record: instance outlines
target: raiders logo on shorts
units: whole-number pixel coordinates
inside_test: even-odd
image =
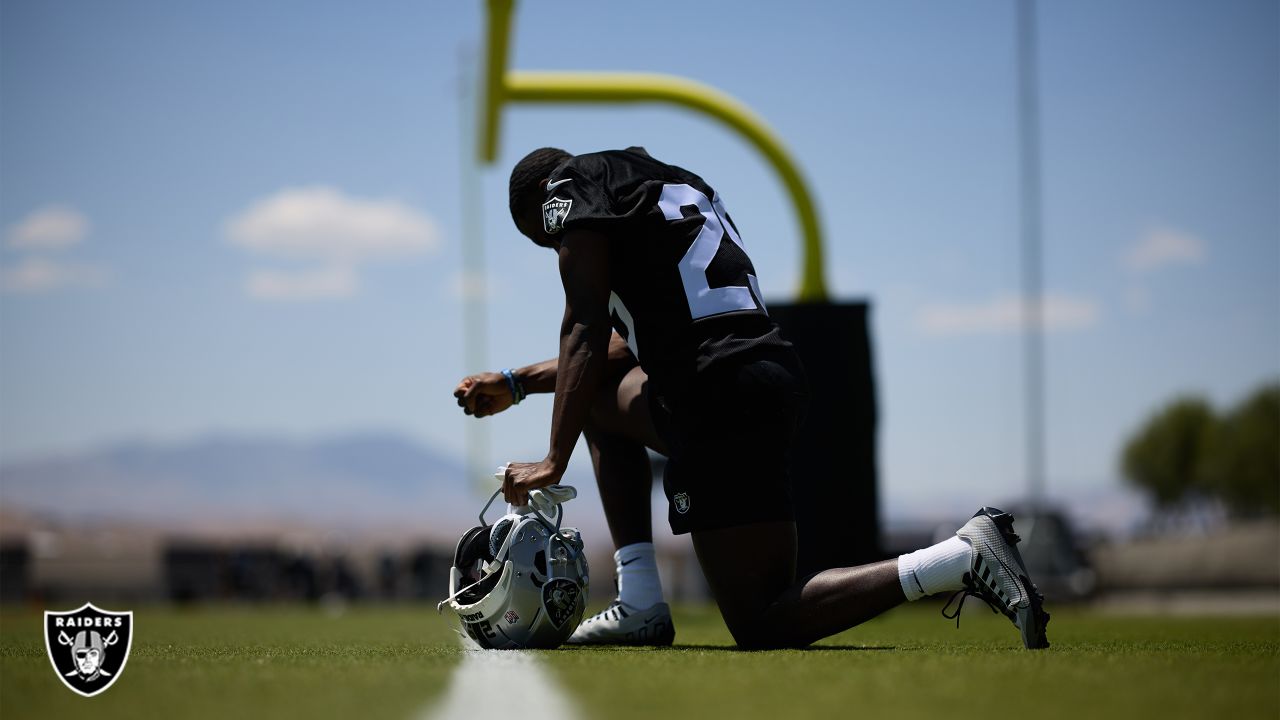
[[[676,511],[681,514],[684,514],[688,512],[690,505],[690,499],[688,494],[683,492],[675,494],[673,499]]]
[[[116,612],[99,609],[89,602],[77,610],[44,613],[44,624],[46,648],[51,662],[60,680],[71,690],[85,697],[92,697],[104,691],[117,681],[125,666],[131,648],[133,611]]]

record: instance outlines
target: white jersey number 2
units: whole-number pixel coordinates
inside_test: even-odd
[[[718,195],[710,199],[702,192],[687,184],[664,184],[658,203],[660,209],[668,220],[683,220],[682,206],[696,206],[704,221],[698,234],[680,261],[678,266],[692,319],[741,310],[765,310],[762,298],[758,304],[756,299],[761,297],[757,280],[754,275],[748,274],[747,278],[750,288],[741,286],[709,287],[706,272],[719,250],[722,238],[725,234],[745,253],[745,249],[738,234],[726,219],[727,213]]]
[[[738,234],[727,220],[727,213],[718,195],[710,199],[702,192],[686,184],[664,184],[658,203],[666,219],[675,221],[685,218],[681,207],[696,206],[704,221],[698,234],[678,263],[678,267],[692,320],[728,312],[746,310],[766,311],[757,281],[754,275],[746,274],[750,288],[739,286],[710,288],[706,273],[718,253],[722,238],[725,234],[745,253],[745,249]],[[616,293],[610,293],[609,312],[615,323],[622,326],[622,333],[635,357],[640,358],[633,317]]]

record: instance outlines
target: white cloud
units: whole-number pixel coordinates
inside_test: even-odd
[[[309,187],[283,190],[258,202],[227,223],[227,235],[231,242],[254,252],[280,257],[353,265],[372,259],[403,257],[434,249],[438,243],[436,225],[427,217],[397,200],[372,200],[349,197],[337,189],[326,187]]]
[[[1020,296],[1002,296],[985,302],[966,304],[962,303],[929,305],[921,308],[917,315],[917,327],[928,335],[965,335],[1005,333],[1019,331],[1028,326]],[[1041,327],[1047,332],[1085,329],[1096,324],[1099,312],[1097,303],[1090,299],[1050,294],[1043,297]]]
[[[369,262],[412,256],[436,249],[439,235],[432,219],[397,200],[353,198],[332,187],[287,188],[259,201],[227,222],[225,231],[228,241],[261,256],[299,261],[309,267],[287,271],[256,269],[249,273],[245,287],[249,296],[272,300],[306,300],[349,297],[359,291],[359,267]]]
[[[269,300],[292,300],[299,301],[350,297],[358,290],[358,277],[349,266],[332,266],[315,269],[295,271],[253,270],[248,274],[245,291],[252,297]]]
[[[7,232],[7,242],[11,248],[23,250],[53,250],[66,248],[83,241],[88,232],[89,224],[85,216],[73,208],[61,205],[48,205],[33,211],[21,220],[10,226]]]
[[[1206,252],[1205,243],[1193,235],[1167,227],[1159,227],[1148,230],[1125,254],[1123,263],[1131,270],[1138,272],[1148,272],[1168,265],[1183,264],[1198,264],[1204,259]]]
[[[108,278],[107,270],[94,266],[69,264],[50,261],[42,258],[26,258],[16,265],[0,269],[0,290],[11,293],[26,293],[31,294],[71,288],[92,288],[104,286]]]

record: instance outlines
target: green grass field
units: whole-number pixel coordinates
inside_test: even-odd
[[[805,651],[736,652],[713,607],[678,607],[675,649],[566,649],[534,652],[584,718],[623,718],[976,717],[1002,704],[1000,716],[1089,718],[1280,718],[1280,618],[1208,619],[1104,617],[1084,610],[1056,609],[1049,629],[1054,648],[1039,653],[1022,650],[1014,628],[1000,616],[966,612],[960,629],[938,615],[936,605],[908,606]],[[66,718],[87,711],[94,720],[117,718],[392,718],[429,717],[433,701],[442,696],[463,654],[446,619],[427,606],[358,607],[341,614],[287,607],[135,608],[135,640],[127,668],[116,685],[100,696],[86,700],[65,689],[53,674],[40,634],[42,615],[35,609],[8,608],[0,612],[0,718]]]

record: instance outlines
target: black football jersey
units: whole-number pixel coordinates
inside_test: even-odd
[[[650,157],[642,148],[577,155],[559,166],[549,176],[543,212],[544,229],[555,236],[577,228],[591,228],[606,236],[610,245],[610,314],[614,329],[625,339],[658,393],[682,391],[699,374],[744,354],[791,347],[767,314],[754,268],[737,229],[716,192],[700,176]]]

